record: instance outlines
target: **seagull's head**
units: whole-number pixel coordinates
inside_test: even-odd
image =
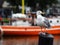
[[[36,15],[41,15],[42,13],[42,11],[38,11],[37,10]]]

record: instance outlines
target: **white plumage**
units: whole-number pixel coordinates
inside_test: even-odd
[[[49,28],[50,26],[49,20],[41,15],[42,12],[40,11],[38,11],[36,12],[37,18],[36,22],[38,26],[45,27]]]

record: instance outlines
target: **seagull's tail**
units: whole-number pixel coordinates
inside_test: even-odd
[[[51,28],[51,27],[50,23],[49,23],[47,28]]]
[[[48,20],[48,22],[44,22],[45,24],[46,29],[47,28],[51,28],[51,26],[49,22]]]
[[[46,27],[47,28],[51,28],[51,26],[49,22],[48,23]]]

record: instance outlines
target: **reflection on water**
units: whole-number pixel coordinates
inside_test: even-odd
[[[5,36],[7,37],[3,37],[2,42],[3,40],[2,45],[38,45],[38,36]],[[60,35],[54,35],[54,41],[53,45],[60,45]],[[0,41],[1,43],[1,39]]]
[[[60,45],[60,35],[54,35],[54,45]]]

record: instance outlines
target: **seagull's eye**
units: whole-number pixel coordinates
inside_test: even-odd
[[[52,23],[52,21],[49,22]]]
[[[23,20],[23,22],[26,22],[26,20]]]
[[[57,24],[59,21],[60,20],[57,20]]]

